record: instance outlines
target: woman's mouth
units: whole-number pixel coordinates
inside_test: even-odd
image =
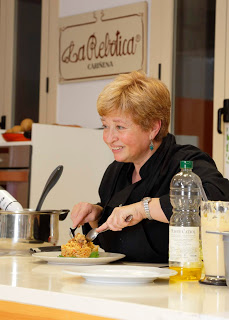
[[[115,152],[119,151],[124,148],[122,147],[111,147],[111,149],[114,153]]]

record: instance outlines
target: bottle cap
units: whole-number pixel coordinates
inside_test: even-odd
[[[183,169],[193,169],[193,161],[180,161],[180,168]]]

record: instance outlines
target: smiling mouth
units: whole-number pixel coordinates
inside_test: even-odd
[[[111,147],[112,151],[115,151],[120,150],[124,147]]]

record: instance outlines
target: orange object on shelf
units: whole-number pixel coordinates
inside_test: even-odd
[[[8,142],[13,141],[30,141],[31,139],[26,138],[24,135],[24,133],[3,133],[2,136],[4,139],[4,140]]]

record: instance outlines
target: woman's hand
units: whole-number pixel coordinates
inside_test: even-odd
[[[71,218],[73,222],[73,228],[78,227],[76,226],[82,225],[89,222],[93,222],[99,219],[100,216],[103,209],[102,207],[98,205],[92,204],[85,202],[80,202],[73,207],[71,214]]]
[[[95,230],[98,232],[105,231],[103,230],[109,229],[115,231],[120,231],[124,228],[128,226],[132,226],[138,223],[144,219],[146,218],[146,213],[145,213],[142,201],[129,205],[120,207],[116,207],[105,223],[103,224],[98,228]],[[169,222],[166,217],[162,209],[161,208],[159,198],[152,198],[152,199],[149,204],[149,207],[150,213],[153,219],[162,222],[167,223]],[[125,219],[130,215],[134,216],[130,222],[126,222]]]
[[[145,218],[145,215],[142,203],[138,202],[133,204],[125,206],[119,207],[114,208],[113,212],[112,213],[109,217],[106,222],[96,229],[96,231],[100,232],[106,230],[104,229],[109,229],[115,231],[120,231],[124,228],[128,226],[132,226],[138,223]],[[130,215],[134,216],[130,222],[124,220]]]

